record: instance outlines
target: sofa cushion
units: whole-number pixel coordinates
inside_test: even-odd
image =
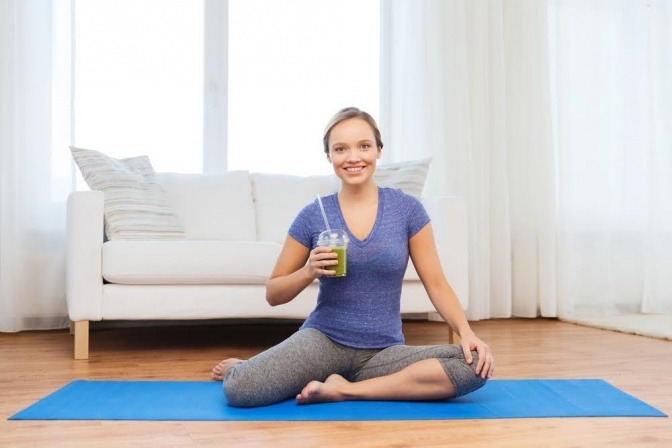
[[[266,284],[281,250],[280,244],[242,241],[183,241],[109,241],[103,244],[102,257],[103,278],[110,283],[137,285],[222,284]]]
[[[379,165],[374,173],[374,180],[379,186],[399,189],[419,199],[421,199],[431,160],[430,158],[420,160],[396,163],[384,164]]]
[[[257,224],[257,241],[268,241],[283,244],[286,237],[288,229],[301,209],[316,199],[317,194],[326,195],[337,191],[340,185],[340,180],[334,175],[312,176],[303,177],[299,176],[258,173],[251,174]]]
[[[93,190],[102,191],[104,196],[104,226],[106,236],[111,240],[117,239],[134,240],[179,239],[186,237],[183,228],[174,212],[164,191],[157,182],[154,170],[147,155],[122,159],[114,159],[100,152],[71,146],[72,155],[89,187]]]
[[[231,172],[212,174],[193,174],[157,173],[157,180],[166,192],[171,203],[184,228],[188,240],[233,240],[256,241],[256,230],[255,215],[249,173],[245,171],[231,171]]]

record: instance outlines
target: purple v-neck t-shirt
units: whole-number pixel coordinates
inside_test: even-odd
[[[405,343],[401,329],[400,300],[403,278],[409,259],[408,241],[431,220],[419,200],[399,190],[380,187],[378,209],[373,229],[364,240],[357,239],[348,229],[341,212],[336,193],[321,198],[332,229],[345,229],[350,239],[348,250],[346,277],[335,278],[324,276],[319,279],[319,292],[316,306],[301,328],[315,328],[337,343],[350,347],[372,349],[384,348]],[[319,235],[325,228],[317,200],[302,209],[289,229],[289,235],[311,250],[316,247]]]

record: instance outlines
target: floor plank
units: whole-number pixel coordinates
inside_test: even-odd
[[[89,361],[72,360],[73,338],[67,330],[0,334],[0,447],[53,446],[124,447],[132,445],[170,447],[239,446],[247,447],[270,446],[312,447],[317,446],[391,447],[495,446],[499,447],[634,446],[672,447],[672,418],[566,418],[459,421],[369,422],[224,422],[6,421],[9,416],[74,379],[134,379],[197,380],[207,378],[212,367],[218,360],[228,357],[248,357],[280,341],[298,328],[294,323],[259,322],[247,323],[236,322],[213,325],[124,328],[91,328],[91,357]],[[672,415],[672,342],[574,325],[550,319],[506,319],[472,322],[473,329],[494,348],[497,366],[497,378],[601,378],[667,413]],[[403,324],[409,344],[433,344],[446,342],[448,335],[447,327],[442,323],[410,321]]]

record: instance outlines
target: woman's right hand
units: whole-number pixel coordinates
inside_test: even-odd
[[[328,267],[338,265],[337,255],[330,247],[318,246],[311,251],[306,265],[306,269],[308,277],[314,279],[318,278],[324,275],[331,276],[335,275],[335,270],[330,270]]]

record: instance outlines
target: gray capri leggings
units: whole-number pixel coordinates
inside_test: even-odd
[[[223,390],[229,404],[244,407],[262,406],[278,402],[295,396],[312,380],[325,381],[330,374],[339,374],[350,381],[360,381],[395,373],[416,362],[427,359],[438,359],[456,391],[456,396],[465,395],[483,386],[486,380],[475,373],[474,367],[478,360],[477,353],[472,350],[473,365],[467,364],[461,347],[456,345],[417,346],[398,345],[383,349],[357,349],[344,346],[334,342],[318,330],[310,328],[300,330],[281,343],[245,361],[234,364],[224,375]]]

